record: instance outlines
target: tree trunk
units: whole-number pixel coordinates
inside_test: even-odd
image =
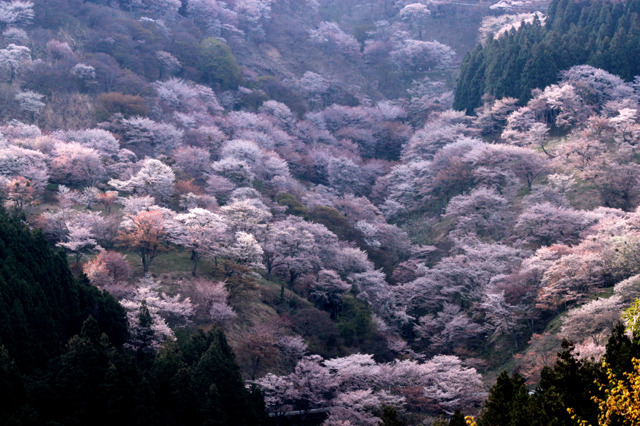
[[[143,273],[146,275],[148,273],[149,269],[149,260],[148,260],[146,255],[145,254],[141,254],[142,261],[143,267]]]
[[[192,263],[193,261],[192,276],[194,276],[195,277],[197,273],[197,269],[199,260],[200,257],[196,251],[192,250],[191,257]]]

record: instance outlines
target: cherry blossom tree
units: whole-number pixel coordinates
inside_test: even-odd
[[[349,424],[367,425],[374,426],[381,424],[381,419],[375,415],[379,413],[380,407],[392,406],[401,406],[404,401],[402,397],[392,395],[383,391],[374,393],[372,389],[365,389],[339,393],[334,401],[335,406],[330,409],[330,414],[324,424],[335,426]]]
[[[537,246],[543,245],[546,246],[556,243],[563,244],[574,244],[579,242],[581,232],[597,221],[597,216],[577,210],[555,206],[549,203],[543,203],[531,206],[524,211],[518,218],[514,230],[521,237],[523,242]]]
[[[16,211],[24,211],[29,212],[29,207],[35,202],[36,194],[36,189],[29,179],[27,179],[21,176],[18,176],[11,179],[4,179],[0,178],[0,193],[5,197],[5,207]]]
[[[583,100],[576,92],[576,88],[570,84],[562,84],[560,85],[551,85],[545,88],[542,92],[537,94],[536,99],[545,103],[548,111],[548,115],[552,123],[559,127],[568,127],[585,121],[592,111],[585,105]]]
[[[68,221],[72,220],[73,212],[70,208],[63,207],[63,208],[51,212],[45,211],[37,218],[37,224],[43,231],[48,240],[56,243],[62,241],[68,233],[68,229],[67,225]]]
[[[191,261],[193,262],[192,275],[196,276],[198,263],[202,256],[211,256],[216,257],[221,255],[223,246],[226,239],[226,225],[221,216],[201,208],[193,208],[187,213],[176,215],[166,226],[170,241],[178,245],[185,247],[191,251]]]
[[[170,124],[157,122],[144,117],[134,117],[122,120],[122,124],[123,144],[128,145],[137,152],[151,152],[156,155],[170,153],[180,145],[184,136],[184,132]]]
[[[371,355],[356,354],[345,357],[322,361],[319,356],[304,357],[291,374],[283,376],[268,374],[255,382],[263,389],[267,410],[279,416],[297,409],[303,413],[313,408],[324,409],[330,408],[329,424],[341,424],[345,421],[355,421],[359,424],[377,424],[376,415],[383,404],[402,408],[403,403],[417,411],[426,409],[430,403],[430,408],[451,414],[461,408],[478,407],[486,395],[480,376],[474,368],[466,367],[456,356],[437,356],[421,364],[412,360],[406,360],[383,364],[376,364]],[[308,388],[316,388],[316,392],[310,395]]]
[[[473,135],[474,130],[470,128],[464,123],[448,123],[438,118],[433,118],[428,120],[424,127],[415,132],[403,150],[402,158],[407,161],[431,160],[438,150],[448,144]]]
[[[326,93],[330,89],[330,84],[324,77],[319,74],[315,73],[311,71],[306,71],[302,77],[298,81],[298,85],[300,89],[312,96],[312,100],[316,104],[320,104],[322,95]]]
[[[479,110],[477,114],[476,123],[480,128],[482,133],[486,135],[490,135],[500,131],[507,125],[507,118],[511,113],[517,109],[517,99],[513,98],[502,98],[504,99],[494,100],[490,102],[486,102]]]
[[[210,154],[208,150],[202,148],[190,146],[185,146],[177,149],[173,152],[172,156],[177,167],[188,175],[195,178],[199,177],[208,170],[210,163]]]
[[[96,150],[79,144],[75,142],[67,143],[61,142],[55,145],[55,149],[50,163],[52,180],[74,186],[93,185],[100,183],[105,176],[106,172],[99,154]]]
[[[274,100],[269,100],[260,105],[259,111],[272,117],[277,125],[285,130],[291,130],[297,121],[295,115],[287,105],[281,102]]]
[[[348,246],[341,247],[336,254],[336,261],[334,266],[341,276],[347,276],[350,274],[363,272],[374,269],[373,264],[368,258],[366,253],[360,249]]]
[[[74,254],[76,261],[76,265],[79,265],[81,259],[87,251],[98,249],[100,248],[91,229],[88,229],[83,223],[71,223],[67,225],[68,233],[64,241],[57,244],[59,246]]]
[[[44,154],[38,151],[18,147],[14,145],[9,145],[3,148],[0,144],[0,176],[10,179],[20,177],[27,179],[35,190],[36,194],[40,194],[44,190],[49,178],[48,173],[49,169],[46,162],[47,158]]]
[[[133,194],[154,196],[160,200],[166,201],[173,195],[174,189],[175,174],[170,167],[155,159],[147,159],[142,161],[140,170],[134,175],[127,180],[112,179],[108,183],[118,190]]]
[[[238,22],[238,18],[236,13],[228,8],[225,3],[212,0],[190,0],[187,5],[187,15],[195,20],[196,22],[204,27],[208,35],[216,36],[220,36],[225,25],[235,26]]]
[[[351,35],[344,32],[337,23],[324,21],[318,25],[317,29],[311,30],[309,32],[309,36],[312,41],[319,44],[326,44],[334,48],[339,52],[348,55],[353,56],[359,54],[359,45],[356,39]]]
[[[29,1],[14,0],[1,3],[0,6],[0,27],[7,26],[26,26],[31,23],[35,15],[33,9],[33,3]]]
[[[475,166],[474,175],[479,183],[491,184],[506,195],[510,185],[516,184],[511,177],[514,176],[530,190],[532,185],[536,178],[546,173],[548,166],[548,160],[543,156],[530,149],[500,144],[490,145],[486,144],[477,147],[465,156],[465,160]]]
[[[451,199],[446,209],[444,219],[452,220],[456,224],[452,234],[458,238],[471,233],[483,236],[488,236],[498,240],[505,235],[505,231],[509,228],[510,220],[510,215],[508,209],[508,201],[493,189],[481,187],[475,189],[468,195],[459,195]]]
[[[107,215],[109,215],[113,206],[118,199],[118,195],[116,191],[105,191],[97,194],[96,197],[96,201],[102,204],[104,207]]]
[[[577,308],[570,310],[567,316],[563,320],[560,335],[577,343],[590,339],[593,344],[603,347],[609,337],[612,329],[620,319],[621,313],[625,307],[621,297],[616,295],[606,298],[599,298]]]
[[[551,265],[544,274],[537,299],[537,307],[553,311],[564,308],[583,300],[596,291],[602,286],[604,278],[603,269],[603,259],[600,254],[593,251],[582,249],[563,256]]]
[[[236,188],[236,185],[228,179],[224,177],[213,173],[208,175],[206,180],[205,191],[209,194],[215,197],[219,204],[226,204],[232,191]]]
[[[227,157],[215,162],[211,164],[211,171],[215,174],[226,179],[233,184],[239,186],[250,186],[255,178],[255,175],[249,163],[243,160],[231,157]]]
[[[165,339],[175,340],[175,335],[167,323],[166,318],[179,325],[183,325],[188,323],[193,312],[193,307],[189,298],[183,298],[179,295],[171,297],[159,291],[159,283],[149,275],[147,275],[137,283],[135,291],[130,297],[119,301],[126,310],[130,329],[130,340],[128,344],[138,351],[157,350]]]
[[[95,81],[96,75],[95,68],[90,65],[82,63],[78,63],[72,68],[71,73],[72,75],[76,76],[81,83],[86,88],[90,87],[91,83]]]
[[[271,17],[271,5],[274,0],[240,0],[235,3],[234,11],[238,14],[239,20],[246,21],[246,25],[247,30],[255,34],[256,33],[262,36],[264,35],[264,29],[262,25],[263,21],[268,21]]]
[[[281,377],[269,374],[255,382],[262,388],[268,410],[277,414],[283,414],[288,411],[298,410],[303,412],[320,407],[325,407],[335,394],[336,384],[327,369],[320,364],[322,358],[316,355],[303,358],[296,366],[294,372],[287,376]]]
[[[258,179],[275,186],[276,188],[281,189],[291,177],[289,166],[287,162],[278,155],[274,153],[267,153],[262,162],[254,166],[254,169],[257,175]]]
[[[143,266],[143,272],[146,274],[149,270],[150,264],[157,255],[164,247],[167,240],[167,233],[165,227],[165,219],[161,211],[157,210],[143,211],[136,214],[131,214],[127,215],[122,223],[122,230],[119,237],[121,243],[128,247],[137,251],[141,258]]]
[[[145,195],[141,196],[137,196],[133,195],[133,196],[118,198],[118,203],[123,205],[123,212],[131,214],[136,214],[142,211],[148,211],[153,209],[156,205],[155,198],[151,196]]]
[[[72,130],[63,132],[59,131],[54,133],[55,137],[66,142],[75,142],[87,148],[93,149],[100,153],[102,156],[111,157],[117,157],[120,147],[116,138],[108,131],[101,129],[86,129],[82,130]]]
[[[320,307],[326,310],[331,314],[332,318],[336,318],[337,313],[339,312],[343,294],[351,289],[351,285],[341,279],[339,275],[335,271],[329,270],[321,270],[318,274],[317,280],[312,283],[310,298]]]
[[[598,160],[602,158],[606,150],[606,146],[596,139],[587,137],[581,137],[574,135],[570,135],[567,143],[562,145],[558,150],[558,154],[562,155],[566,164],[582,172],[590,169]]]
[[[306,273],[319,270],[321,263],[319,250],[313,230],[303,221],[291,217],[286,220],[273,223],[268,226],[261,244],[263,251],[264,261],[267,271],[267,279],[271,279],[271,274],[276,272],[282,275],[288,286],[292,288],[297,278]]]
[[[41,94],[33,91],[26,90],[26,91],[17,92],[14,98],[17,103],[19,110],[25,113],[29,114],[30,118],[34,120],[40,115],[41,111],[45,106],[45,103],[41,101],[45,96]]]
[[[179,112],[198,115],[199,114],[216,114],[222,111],[222,107],[219,105],[217,97],[211,88],[205,86],[189,83],[183,80],[174,78],[164,81],[159,81],[153,84],[163,105]]]
[[[449,69],[454,65],[455,57],[455,51],[448,45],[435,41],[426,41],[407,39],[401,42],[391,53],[391,58],[401,71],[407,73],[419,73],[434,70],[444,70]]]
[[[345,157],[338,157],[340,158],[331,157],[328,162],[327,167],[327,177],[329,185],[341,194],[350,194],[361,195],[365,192],[366,184],[363,178],[361,165],[360,167],[350,159]]]
[[[636,206],[640,198],[640,165],[632,162],[628,163],[614,159],[600,158],[600,161],[594,162],[587,167],[583,176],[594,184],[605,206],[629,210]]]
[[[430,16],[431,12],[424,4],[418,3],[413,3],[405,6],[400,10],[399,14],[400,18],[405,21],[409,22],[410,27],[417,30],[418,34],[418,39],[421,40],[423,39],[422,29],[426,22],[426,19]]]
[[[248,200],[237,200],[220,208],[220,213],[225,217],[228,227],[235,232],[240,230],[257,234],[260,230],[264,228],[266,223],[271,219],[272,215],[268,210],[264,204],[254,202]]]
[[[608,101],[634,97],[633,89],[620,78],[605,71],[588,65],[577,65],[561,73],[562,81],[572,85],[585,103],[599,109]]]
[[[386,280],[385,274],[380,270],[369,270],[364,272],[351,274],[346,280],[352,284],[357,297],[367,302],[372,308],[376,314],[386,320],[393,320],[399,318],[401,323],[405,314],[403,310],[397,306],[397,301],[395,296]]]
[[[487,322],[486,327],[491,333],[491,337],[495,338],[499,336],[511,336],[516,351],[519,346],[517,336],[520,327],[518,311],[527,308],[520,306],[515,306],[509,303],[505,296],[505,292],[492,288],[488,288],[484,295],[484,299],[481,308],[485,312]]]
[[[231,158],[245,162],[251,166],[253,166],[262,160],[264,153],[256,143],[249,140],[235,139],[225,143],[222,147],[220,153],[223,158]]]
[[[185,290],[185,294],[189,294],[194,305],[195,315],[207,323],[212,323],[224,329],[228,329],[237,317],[235,310],[229,303],[229,292],[224,282],[207,280],[203,278],[198,278],[181,286]]]
[[[28,47],[10,44],[5,48],[0,50],[0,67],[8,72],[8,79],[9,83],[13,83],[18,73],[30,66],[32,62],[31,57],[31,51]],[[4,2],[1,4],[5,4],[8,2]]]
[[[127,282],[131,275],[131,267],[125,256],[118,252],[109,250],[102,250],[91,260],[83,265],[83,271],[87,276],[93,285],[107,290],[117,284]]]
[[[465,367],[459,358],[454,356],[441,355],[433,358],[424,364],[424,373],[429,382],[424,386],[424,396],[430,399],[434,399],[447,414],[452,415],[456,410],[460,410],[470,407],[479,407],[486,395],[481,377],[474,368]]]
[[[10,141],[30,139],[38,138],[42,136],[42,132],[40,130],[37,126],[23,123],[17,120],[13,120],[7,124],[0,127],[0,132]]]
[[[430,314],[420,317],[417,324],[413,327],[417,336],[432,352],[439,351],[443,351],[448,352],[462,345],[470,346],[474,340],[485,336],[487,331],[485,327],[475,322],[457,305],[445,302],[442,310],[436,314]]]
[[[433,267],[425,270],[423,276],[393,289],[398,294],[399,300],[410,315],[427,311],[436,312],[441,310],[445,302],[456,304],[464,309],[469,308],[482,299],[483,292],[489,285],[494,277],[508,274],[515,271],[520,264],[523,253],[511,247],[499,244],[486,244],[471,240],[467,240],[459,245],[460,254],[453,254],[442,259]]]
[[[233,264],[227,263],[225,265],[226,275],[229,277],[239,271],[238,267],[252,269],[263,269],[262,261],[263,251],[254,235],[246,232],[238,231],[235,235],[235,241],[225,248],[225,256],[233,261]]]
[[[219,206],[216,197],[204,194],[202,195],[192,193],[194,192],[189,192],[180,196],[179,206],[186,211],[195,208],[201,208],[212,211],[216,211]]]
[[[507,117],[507,125],[501,133],[501,138],[509,143],[519,146],[530,146],[541,149],[544,154],[551,158],[555,155],[548,150],[547,146],[549,141],[548,134],[550,129],[547,124],[533,121],[535,120],[527,114],[522,113],[522,109],[514,112]]]

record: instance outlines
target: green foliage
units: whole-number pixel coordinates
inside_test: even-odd
[[[201,42],[198,52],[199,58],[199,69],[202,74],[203,81],[212,86],[221,90],[236,89],[240,82],[242,75],[242,70],[228,46],[223,42],[214,38],[207,38]]]
[[[313,308],[304,308],[298,310],[295,314],[291,316],[293,330],[304,338],[308,345],[309,351],[320,355],[326,358],[336,357],[342,355],[340,348],[340,333],[336,325],[331,319],[329,313]]]
[[[343,295],[341,312],[338,315],[337,320],[338,330],[346,345],[350,346],[363,347],[371,345],[376,333],[376,329],[372,319],[372,312],[367,304],[351,295]]]
[[[95,318],[114,344],[119,345],[125,342],[128,336],[124,311],[114,298],[90,285],[87,280],[74,278],[69,268],[64,254],[51,250],[41,233],[31,231],[22,223],[0,212],[0,266],[0,341],[22,370],[26,371],[45,366],[47,361],[61,352],[66,341],[79,330],[84,320],[90,315]]]
[[[606,373],[601,364],[586,360],[576,359],[573,353],[573,346],[570,342],[564,341],[556,362],[553,368],[545,367],[542,372],[540,382],[533,392],[529,392],[525,386],[523,378],[516,373],[510,377],[506,372],[500,374],[490,392],[477,423],[479,426],[508,425],[533,425],[537,426],[570,425],[576,424],[569,413],[568,408],[581,419],[593,425],[598,424],[598,406],[593,397],[602,398],[605,392],[598,383],[608,383]],[[615,377],[622,378],[634,368],[632,359],[640,356],[640,340],[637,335],[632,340],[625,334],[624,327],[620,322],[614,329],[606,347],[605,359]]]
[[[263,90],[271,99],[284,103],[301,118],[308,109],[308,106],[303,96],[292,88],[284,84],[279,80],[271,76],[260,76],[257,81],[259,88]]]
[[[456,410],[449,423],[449,426],[466,426],[466,422],[464,416],[460,410]]]
[[[626,335],[623,323],[618,323],[614,328],[613,332],[606,346],[606,360],[612,370],[616,376],[622,377],[623,373],[631,371],[633,367],[632,358],[640,358],[640,341],[638,333],[631,339]]]
[[[506,425],[529,425],[525,407],[528,405],[529,399],[528,391],[525,386],[525,381],[519,374],[515,373],[510,377],[505,370],[498,377],[496,383],[491,389],[488,397],[484,404],[481,417],[478,423],[479,426]]]
[[[635,299],[633,303],[622,313],[621,317],[624,322],[627,331],[631,331],[632,333],[637,334],[640,332],[640,299]]]
[[[544,26],[536,18],[533,23],[521,26],[517,31],[513,30],[497,39],[489,38],[483,46],[478,46],[466,56],[461,67],[455,95],[454,107],[471,113],[481,104],[483,95],[487,94],[496,98],[511,97],[519,98],[522,104],[531,98],[531,89],[538,88],[542,89],[558,80],[558,72],[580,64],[592,65],[629,80],[640,73],[640,5],[640,1],[634,0],[617,4],[599,1],[583,2],[572,0],[553,0],[550,6],[548,15]]]
[[[351,226],[346,217],[336,210],[330,207],[322,206],[318,206],[309,211],[309,219],[314,222],[319,223],[325,226],[337,236],[340,240],[359,241],[363,241],[364,239],[362,232]]]
[[[63,254],[52,251],[40,233],[33,233],[21,222],[7,217],[2,213],[0,217],[0,302],[0,394],[0,425],[25,424],[106,425],[119,424],[146,425],[265,424],[264,402],[258,391],[245,389],[231,349],[221,331],[197,332],[180,344],[168,340],[156,355],[147,345],[143,355],[132,353],[122,345],[128,337],[124,312],[121,306],[110,296],[97,290],[84,279],[74,279]],[[139,314],[141,324],[150,323],[149,309],[143,304]],[[143,343],[149,339],[144,326],[135,339]]]
[[[68,342],[66,351],[51,362],[44,375],[20,378],[6,352],[0,351],[0,391],[12,386],[11,400],[14,410],[1,411],[0,420],[14,420],[20,425],[30,416],[34,424],[97,425],[127,424],[134,425],[266,425],[262,395],[254,389],[245,389],[232,352],[221,331],[215,330],[206,333],[198,332],[181,344],[167,341],[151,359],[143,364],[137,363],[129,352],[114,348],[105,334],[101,333],[96,319],[90,318],[84,324],[80,333]],[[24,383],[29,385],[25,397]]]
[[[301,216],[311,221],[324,225],[341,240],[354,242],[359,248],[367,252],[369,258],[374,264],[376,268],[382,268],[387,276],[391,276],[393,271],[394,264],[398,261],[393,256],[383,249],[379,249],[373,248],[366,244],[364,235],[361,231],[350,224],[346,217],[334,208],[323,206],[318,206]],[[297,211],[303,213],[298,207]]]
[[[398,418],[398,414],[396,408],[391,406],[384,406],[382,412],[382,414],[380,418],[381,422],[380,423],[381,426],[402,426],[405,424]]]
[[[287,207],[286,214],[298,216],[307,219],[308,217],[308,211],[305,205],[301,202],[293,195],[289,193],[281,193],[276,196],[276,201],[279,205]]]
[[[532,411],[538,413],[539,424],[573,424],[566,408],[575,408],[580,413],[580,417],[597,425],[597,408],[590,397],[599,393],[595,380],[601,378],[600,365],[584,360],[577,360],[573,354],[573,345],[565,341],[562,345],[563,351],[558,354],[558,358],[553,369],[547,368],[543,369],[539,386],[536,390],[536,397],[532,400],[535,404]]]
[[[0,424],[7,425],[19,424],[17,418],[19,414],[17,408],[24,405],[26,398],[24,386],[16,364],[4,347],[0,345],[0,392],[3,396],[0,400]]]
[[[148,113],[148,108],[143,98],[135,95],[127,95],[115,92],[110,93],[104,93],[99,95],[96,100],[95,113],[95,117],[96,121],[107,121],[111,115],[117,113],[121,114],[126,118],[133,116],[146,116]]]
[[[456,88],[453,107],[458,110],[465,110],[469,113],[472,113],[474,109],[482,103],[482,97],[485,92],[484,65],[484,51],[483,46],[479,45],[466,55],[461,66]]]
[[[143,300],[139,309],[137,316],[139,326],[135,333],[132,333],[132,340],[135,344],[137,348],[137,353],[140,360],[153,352],[152,345],[154,332],[151,327],[153,322],[150,312],[147,305],[146,300]]]
[[[257,111],[262,104],[269,99],[267,95],[263,92],[258,90],[254,90],[246,94],[242,94],[236,102],[233,107],[235,110],[252,111]]]

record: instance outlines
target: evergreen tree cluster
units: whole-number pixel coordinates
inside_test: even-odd
[[[83,323],[89,315],[93,316],[114,345],[120,346],[127,340],[128,334],[125,312],[113,297],[91,285],[86,279],[76,279],[69,268],[65,253],[52,251],[41,232],[32,232],[22,223],[0,212],[0,299],[0,343],[14,359],[21,370],[28,372],[45,367],[48,361],[62,352],[67,341],[80,330]]]
[[[581,419],[591,424],[598,424],[599,406],[593,398],[603,399],[604,389],[600,384],[607,383],[607,373],[601,364],[588,360],[580,360],[575,357],[573,344],[564,340],[562,350],[553,368],[546,367],[542,370],[540,383],[531,393],[525,385],[525,380],[517,372],[510,376],[505,370],[499,375],[484,404],[482,412],[477,422],[478,426],[531,425],[572,425],[577,424],[568,410],[569,408]],[[620,379],[633,370],[632,359],[640,357],[640,336],[636,335],[630,339],[625,333],[624,326],[618,322],[606,347],[605,359],[616,379]]]
[[[634,0],[623,2],[595,1],[553,0],[544,23],[537,19],[498,38],[489,37],[484,45],[479,45],[466,56],[461,67],[458,83],[455,93],[454,108],[470,113],[482,103],[482,97],[486,94],[498,99],[506,97],[518,98],[523,105],[530,98],[532,89],[545,87],[558,81],[558,73],[575,65],[588,64],[615,74],[628,81],[640,73],[640,1]]]
[[[107,425],[118,424],[141,425],[257,425],[265,423],[264,404],[260,392],[246,390],[232,351],[221,331],[214,329],[207,332],[198,331],[176,342],[167,341],[157,353],[150,351],[131,352],[123,344],[128,337],[126,318],[122,309],[111,295],[99,291],[85,280],[77,280],[70,271],[64,255],[52,250],[39,232],[34,233],[23,224],[0,213],[0,298],[0,395],[0,425],[54,424],[77,425]]]

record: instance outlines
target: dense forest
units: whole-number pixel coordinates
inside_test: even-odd
[[[11,396],[0,403],[1,424],[277,424],[376,425],[634,424],[638,405],[640,289],[640,87],[637,83],[638,3],[564,0],[490,2],[322,0],[14,0],[0,2],[0,345],[0,393]]]
[[[92,286],[84,277],[74,278],[63,253],[52,251],[41,233],[33,233],[18,221],[0,213],[1,296],[0,363],[0,390],[4,396],[0,409],[0,421],[3,425],[52,424],[79,425],[93,424],[102,425],[125,424],[145,425],[240,424],[267,424],[263,401],[259,391],[246,391],[233,354],[221,330],[197,331],[182,341],[168,343],[155,354],[152,345],[152,321],[149,308],[142,304],[137,314],[141,327],[130,337],[127,329],[126,312],[111,295]],[[136,342],[135,348],[125,346],[127,341]]]
[[[602,1],[578,2],[568,1],[554,1],[542,20],[536,15],[533,20],[496,38],[491,33],[483,45],[479,45],[464,59],[455,93],[454,107],[471,113],[482,104],[482,97],[486,94],[495,98],[514,97],[522,104],[532,98],[532,89],[542,89],[557,82],[561,71],[567,70],[573,66],[587,64],[610,72],[628,81],[634,81],[635,76],[640,75],[640,3],[636,1],[614,2]]]

